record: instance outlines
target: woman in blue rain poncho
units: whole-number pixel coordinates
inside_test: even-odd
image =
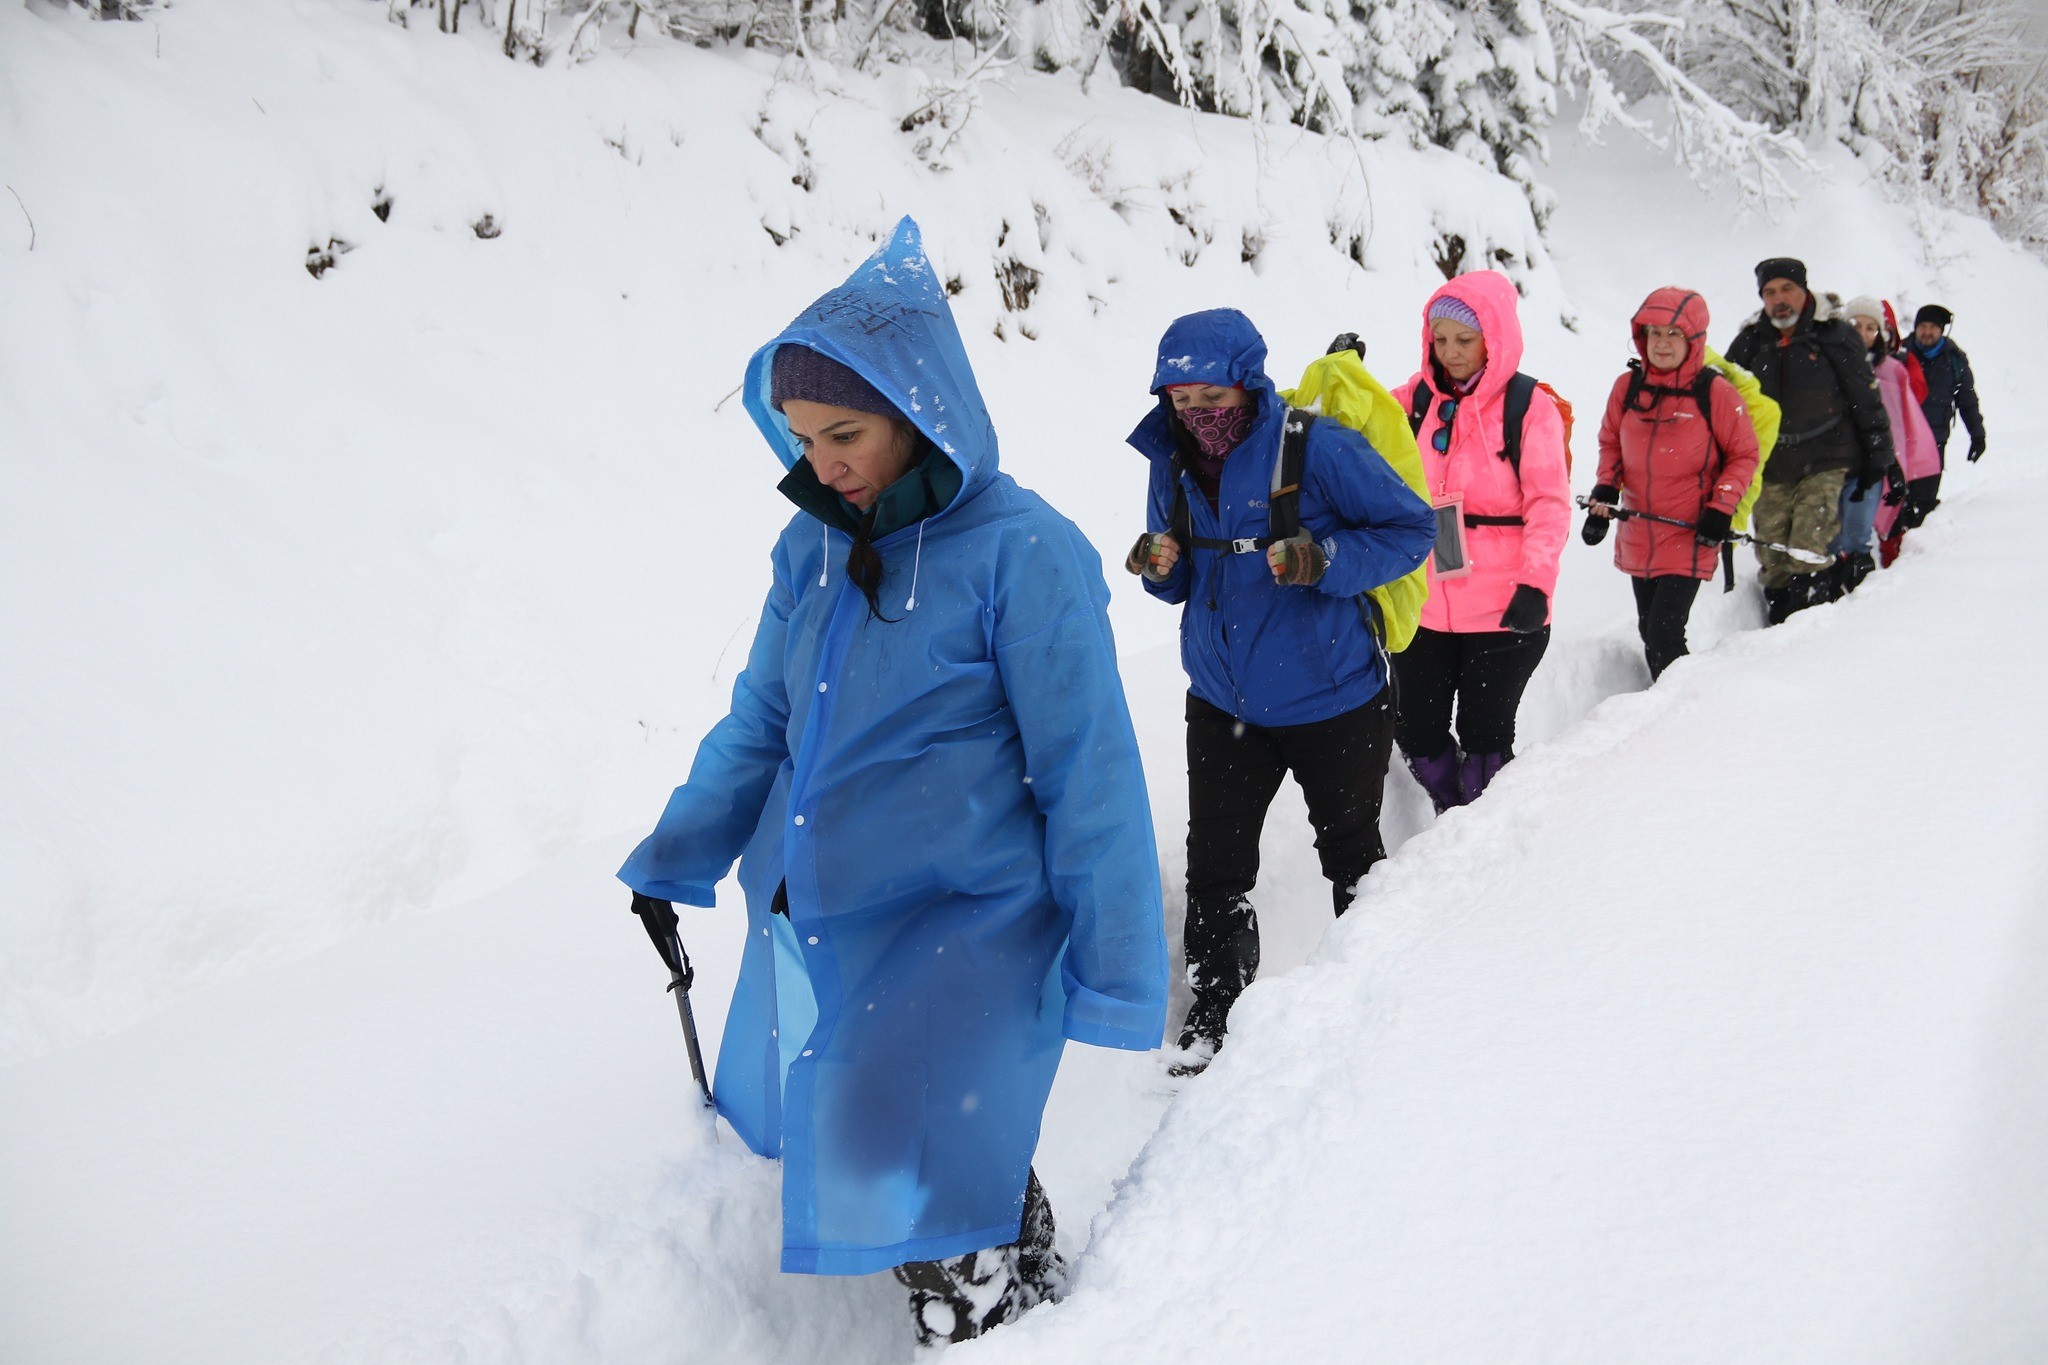
[[[783,1160],[783,1271],[824,1275],[894,1270],[910,1290],[919,1339],[965,1339],[1057,1293],[1063,1273],[1031,1159],[1064,1040],[1144,1050],[1162,1042],[1167,986],[1160,880],[1141,766],[1114,656],[1099,557],[1074,525],[997,469],[997,441],[944,294],[908,218],[877,253],[752,357],[744,402],[787,473],[778,487],[799,509],[773,547],[773,582],[729,713],[702,742],[687,780],[620,872],[643,914],[672,901],[706,907],[737,856],[749,916],[745,952],[717,1063],[716,1105],[753,1150]]]

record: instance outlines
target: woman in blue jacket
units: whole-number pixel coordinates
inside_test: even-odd
[[[778,487],[799,509],[773,547],[773,582],[729,715],[711,730],[656,828],[620,870],[641,913],[668,914],[667,901],[706,907],[737,856],[747,908],[747,942],[717,1064],[716,1105],[753,1151],[783,1160],[783,1271],[857,1275],[892,1268],[910,1290],[920,1340],[964,1340],[1058,1292],[1063,1273],[1031,1160],[1064,1039],[1132,1050],[1159,1046],[1165,1021],[1166,963],[1157,860],[1140,761],[1117,670],[1098,555],[1073,525],[997,469],[997,441],[942,289],[908,218],[887,245],[753,356],[744,385],[746,406],[787,473]]]
[[[1263,818],[1285,775],[1292,772],[1306,799],[1320,862],[1341,916],[1366,872],[1384,856],[1379,814],[1394,719],[1386,693],[1387,667],[1363,593],[1413,571],[1434,544],[1435,516],[1359,434],[1330,419],[1310,422],[1299,494],[1299,535],[1269,544],[1269,506],[1287,411],[1264,368],[1266,344],[1247,317],[1221,308],[1176,319],[1161,338],[1152,385],[1156,403],[1128,440],[1151,463],[1147,527],[1125,564],[1156,598],[1182,605],[1182,657],[1191,684],[1186,705],[1190,808],[1184,950],[1194,998],[1180,1037],[1182,1074],[1201,1069],[1221,1042],[1232,1003],[1255,976],[1259,953],[1256,917],[1248,896],[1256,883]]]

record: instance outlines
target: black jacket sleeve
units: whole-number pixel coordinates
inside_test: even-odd
[[[1832,321],[1815,329],[1815,342],[1829,363],[1839,384],[1849,418],[1857,434],[1861,457],[1858,469],[1877,476],[1897,460],[1888,415],[1884,407],[1881,391],[1860,336],[1846,324]]]
[[[1957,379],[1955,394],[1955,407],[1971,438],[1973,447],[1982,447],[1986,442],[1972,370],[1966,354],[1959,348],[1954,348]]]
[[[1758,345],[1754,327],[1744,327],[1729,345],[1724,353],[1725,358],[1746,369],[1754,369],[1754,360]]]

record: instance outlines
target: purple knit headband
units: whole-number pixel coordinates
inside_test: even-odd
[[[1465,303],[1449,294],[1438,297],[1428,308],[1425,321],[1430,322],[1440,319],[1445,319],[1483,333],[1479,318],[1475,311]]]
[[[899,409],[854,370],[806,346],[790,343],[779,346],[773,355],[771,373],[771,406],[780,412],[787,400],[810,401],[895,418],[900,416]]]

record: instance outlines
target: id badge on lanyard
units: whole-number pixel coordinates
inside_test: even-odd
[[[1432,571],[1437,580],[1452,580],[1466,576],[1473,571],[1467,541],[1463,509],[1465,496],[1460,492],[1439,495],[1433,502],[1436,521],[1436,540],[1432,555]]]

